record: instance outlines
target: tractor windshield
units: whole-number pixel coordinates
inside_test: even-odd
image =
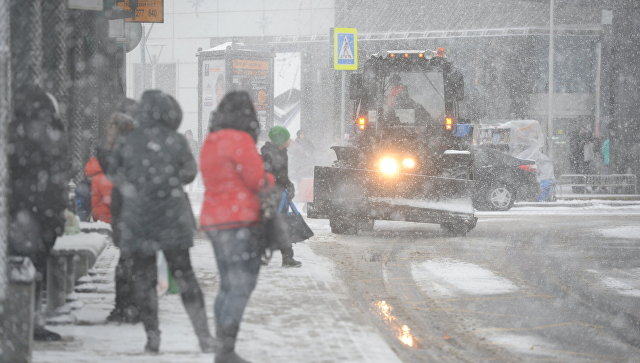
[[[439,122],[443,119],[445,112],[443,73],[435,72],[393,72],[384,77],[382,85],[382,105],[385,123],[389,126],[427,126]]]

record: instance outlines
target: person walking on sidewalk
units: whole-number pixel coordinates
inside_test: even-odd
[[[132,260],[128,253],[121,249],[115,273],[115,307],[105,319],[110,322],[127,323],[139,323],[139,312],[135,305],[132,287]],[[125,99],[119,106],[117,112],[113,113],[106,126],[105,139],[97,149],[97,159],[103,170],[108,170],[114,156],[112,152],[115,144],[121,143],[134,128],[136,123],[133,118],[137,112],[138,103],[131,99]],[[110,196],[110,203],[109,207],[112,231],[112,238],[115,246],[120,247],[120,229],[119,224],[122,202],[122,196],[118,188],[112,188]]]
[[[293,200],[295,193],[295,189],[294,185],[289,178],[288,171],[288,161],[287,148],[291,142],[289,131],[285,127],[279,126],[274,126],[269,131],[268,135],[270,140],[265,143],[261,149],[262,157],[264,161],[266,171],[272,173],[275,177],[275,182],[280,194],[285,190],[288,200]],[[283,267],[300,267],[302,263],[294,259],[294,252],[292,246],[281,250]]]
[[[261,264],[263,229],[261,225],[261,202],[258,194],[263,188],[274,187],[274,177],[265,172],[262,160],[256,149],[256,143],[259,133],[259,124],[250,96],[244,91],[227,93],[211,116],[209,133],[203,145],[200,156],[200,164],[205,190],[205,198],[202,206],[200,220],[201,228],[212,242],[220,277],[220,286],[214,305],[214,311],[216,322],[216,332],[220,347],[215,356],[215,363],[238,363],[247,362],[235,353],[235,344],[244,311],[252,292],[256,285]]]
[[[115,147],[113,164],[108,174],[122,194],[121,218],[119,223],[121,251],[131,256],[133,288],[136,304],[140,312],[140,317],[147,335],[146,352],[159,352],[160,332],[158,319],[157,272],[156,258],[158,250],[163,252],[170,270],[175,278],[181,293],[182,302],[193,326],[203,352],[214,352],[215,342],[208,328],[203,295],[191,265],[189,249],[193,244],[193,234],[195,222],[183,185],[193,181],[197,172],[196,163],[185,138],[176,131],[182,121],[182,112],[177,102],[170,96],[158,90],[148,90],[143,93],[140,104],[139,126],[131,132],[123,142]]]
[[[68,204],[68,178],[69,164],[65,129],[54,97],[37,86],[24,86],[17,91],[13,100],[13,114],[8,131],[9,184],[8,203],[9,214],[8,255],[29,257],[37,272],[35,292],[34,340],[57,341],[62,339],[59,334],[46,329],[41,296],[46,278],[47,258],[58,237],[64,233],[65,221],[64,211]]]

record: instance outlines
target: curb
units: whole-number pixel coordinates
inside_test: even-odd
[[[569,199],[559,202],[516,202],[512,208],[531,207],[571,207],[578,208],[582,207],[605,206],[619,207],[634,206],[640,205],[640,200],[602,200],[598,199],[582,200]]]

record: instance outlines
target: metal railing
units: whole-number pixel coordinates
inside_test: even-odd
[[[567,194],[600,194],[623,195],[633,195],[637,194],[637,179],[636,175],[630,174],[593,175],[570,174],[560,175],[556,183],[556,194],[560,195]]]

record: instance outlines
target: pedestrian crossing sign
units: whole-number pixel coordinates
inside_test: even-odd
[[[358,66],[357,29],[355,28],[335,28],[333,34],[334,56],[334,69],[339,70],[357,70]]]

